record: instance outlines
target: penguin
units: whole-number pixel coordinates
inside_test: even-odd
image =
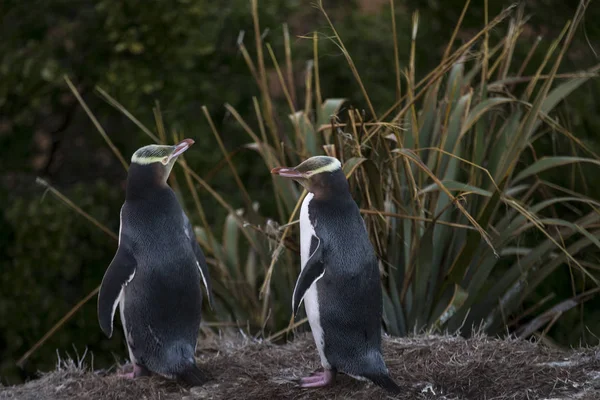
[[[334,384],[337,372],[341,372],[359,380],[369,380],[394,394],[400,393],[400,388],[391,378],[381,352],[382,328],[382,291],[377,258],[358,207],[351,195],[348,182],[342,170],[340,161],[334,157],[313,156],[295,167],[275,167],[270,173],[298,181],[308,192],[301,206],[300,222],[301,272],[297,279],[292,299],[292,314],[296,317],[300,306],[303,302],[324,371],[300,379],[300,386],[304,388],[324,387]]]
[[[106,271],[99,290],[97,309],[99,325],[108,338],[112,337],[114,316],[118,306],[130,358],[133,365],[133,372],[124,375],[128,378],[155,374],[193,386],[202,385],[207,379],[197,366],[194,357],[200,328],[203,285],[212,310],[213,304],[211,282],[205,257],[197,242],[193,229],[174,192],[167,183],[167,179],[178,157],[195,142],[191,139],[186,139],[176,145],[148,145],[137,150],[132,156],[127,178],[126,195],[120,213],[120,225],[117,251]]]

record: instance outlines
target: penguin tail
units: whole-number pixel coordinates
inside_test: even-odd
[[[183,383],[189,386],[201,386],[211,378],[205,373],[194,363],[188,365],[178,374],[177,378]]]
[[[401,389],[388,374],[380,372],[381,373],[367,374],[363,374],[364,378],[371,380],[372,382],[393,394],[401,394]]]

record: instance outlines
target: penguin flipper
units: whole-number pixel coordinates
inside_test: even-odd
[[[311,254],[306,264],[303,268],[298,278],[294,289],[292,301],[293,309],[292,309],[294,317],[296,317],[298,310],[307,291],[310,287],[324,275],[325,271],[325,265],[322,259],[323,247],[319,238],[315,236],[312,236],[310,250],[311,250]]]
[[[113,332],[113,324],[114,316],[124,286],[128,284],[133,279],[136,269],[136,261],[133,255],[125,246],[121,245],[117,251],[103,278],[100,288],[98,298],[98,317],[100,326],[103,332],[110,338]]]
[[[213,300],[212,286],[207,264],[204,254],[201,249],[196,239],[194,232],[193,227],[184,212],[185,229],[188,234],[189,239],[197,261],[197,265],[201,275],[203,283],[205,287],[210,308],[213,309],[214,299]]]

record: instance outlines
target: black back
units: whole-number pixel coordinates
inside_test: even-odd
[[[202,295],[201,286],[202,279],[196,263],[197,259],[187,234],[183,211],[173,191],[166,185],[152,185],[152,173],[145,174],[150,166],[135,166],[146,180],[146,187],[141,179],[132,182],[131,175],[125,203],[122,209],[122,241],[126,240],[138,264],[134,278],[124,289],[125,303],[124,311],[128,341],[137,360],[153,371],[165,374],[174,374],[193,355],[201,318]]]
[[[321,324],[323,329],[325,346],[324,351],[328,360],[333,367],[350,374],[360,376],[382,372],[385,368],[381,354],[381,336],[382,294],[377,259],[367,233],[366,228],[358,207],[345,186],[345,190],[326,190],[315,196],[309,204],[309,217],[323,248],[322,259],[325,265],[325,273],[317,283]]]

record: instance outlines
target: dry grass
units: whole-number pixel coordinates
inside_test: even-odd
[[[600,353],[596,348],[567,352],[549,348],[537,343],[513,339],[498,340],[476,335],[469,339],[451,336],[419,336],[408,338],[386,338],[384,342],[384,355],[394,378],[404,390],[401,399],[600,399]],[[60,362],[56,371],[42,374],[40,378],[20,386],[0,388],[1,399],[128,399],[319,399],[382,399],[389,398],[385,392],[369,383],[356,381],[341,374],[335,386],[327,389],[311,390],[300,389],[296,384],[296,380],[320,367],[314,345],[309,336],[301,335],[291,343],[280,345],[256,341],[240,336],[205,341],[199,345],[200,364],[213,378],[202,387],[188,390],[170,381],[155,377],[130,381],[116,376],[114,372],[92,371],[80,363],[69,360]]]

